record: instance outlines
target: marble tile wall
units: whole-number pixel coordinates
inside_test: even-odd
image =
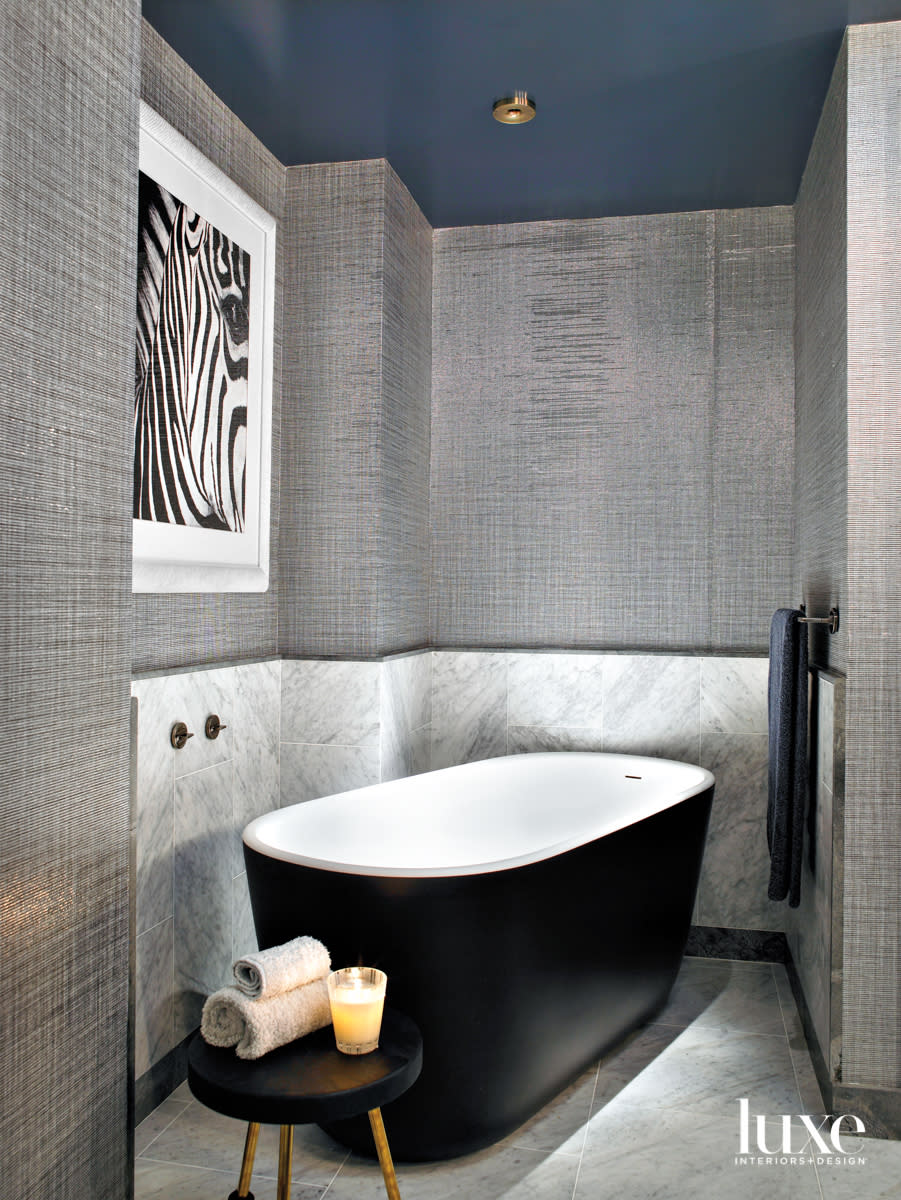
[[[783,930],[783,908],[766,899],[769,865],[765,831],[767,772],[767,659],[581,653],[433,651],[432,656],[431,768],[438,768],[501,754],[546,750],[605,750],[670,757],[699,763],[715,772],[717,785],[695,915],[696,924],[758,930]]]
[[[197,1027],[204,997],[228,981],[232,960],[256,946],[241,853],[240,831],[251,818],[278,806],[280,681],[281,662],[267,661],[134,679],[131,692],[138,699],[136,874],[136,957],[135,1074],[139,1078]],[[169,741],[170,728],[182,719],[194,735],[183,750],[175,750]],[[204,723],[215,712],[227,728],[214,741],[204,737]]]
[[[767,742],[766,707],[767,659],[545,652],[432,651],[369,662],[302,660],[283,662],[282,698],[281,801],[283,805],[425,770],[506,754],[545,750],[603,750],[656,755],[698,762],[716,773],[717,787],[695,916],[697,925],[782,931],[784,908],[766,899],[769,865],[765,834]]]
[[[431,711],[431,659],[428,653],[395,656],[381,661],[321,660],[317,659],[283,660],[281,700],[282,707],[280,801],[283,806],[390,779],[402,777],[427,768]]]

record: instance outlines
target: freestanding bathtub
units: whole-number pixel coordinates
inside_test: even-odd
[[[327,944],[335,967],[361,963],[382,967],[388,974],[387,1002],[415,1018],[424,1038],[424,1068],[414,1088],[386,1109],[384,1117],[392,1151],[399,1160],[445,1159],[486,1146],[513,1131],[590,1063],[664,1004],[678,970],[688,934],[713,791],[713,775],[700,767],[659,759],[610,754],[558,752],[489,759],[301,803],[260,817],[244,830],[244,850],[256,931],[262,949],[308,933]],[[372,1140],[366,1120],[329,1126],[327,1131],[346,1144],[368,1153]]]

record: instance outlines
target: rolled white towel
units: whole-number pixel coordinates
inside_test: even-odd
[[[330,972],[330,954],[321,942],[311,936],[302,936],[267,950],[252,952],[236,961],[233,966],[236,987],[247,996],[258,999],[276,995],[324,977]]]
[[[323,978],[272,997],[254,1000],[230,985],[208,996],[202,1011],[201,1034],[210,1045],[222,1047],[235,1047],[238,1058],[255,1059],[278,1047],[323,1027],[331,1022],[327,982]]]

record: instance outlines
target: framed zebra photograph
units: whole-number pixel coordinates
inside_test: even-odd
[[[271,407],[276,221],[146,104],[141,103],[138,254],[135,360],[133,543],[133,592],[265,591],[268,587],[271,462]]]

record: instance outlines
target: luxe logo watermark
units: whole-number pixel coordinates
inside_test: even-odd
[[[739,1103],[739,1151],[733,1162],[738,1166],[798,1165],[861,1166],[867,1161],[860,1154],[862,1143],[852,1146],[842,1139],[851,1134],[864,1134],[865,1128],[859,1117],[847,1114],[831,1118],[827,1116],[817,1119],[807,1115],[796,1116],[782,1115],[777,1118],[754,1114],[754,1145],[752,1149],[752,1124],[748,1098],[740,1098]]]

